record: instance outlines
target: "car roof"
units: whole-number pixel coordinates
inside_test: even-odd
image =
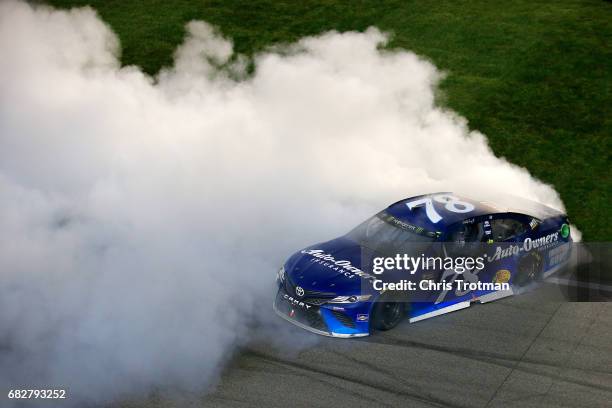
[[[401,200],[387,207],[386,212],[401,221],[421,227],[429,231],[442,232],[455,223],[483,215],[505,213],[518,213],[542,220],[552,217],[563,216],[562,212],[537,202],[506,194],[502,195],[496,194],[495,200],[491,200],[486,197],[474,198],[469,198],[463,195],[450,192],[441,192],[411,197]],[[440,218],[436,223],[427,214],[425,202],[431,205]],[[449,196],[455,198],[455,206],[451,205],[447,206],[444,201],[449,200]],[[466,207],[460,203],[466,203],[470,211],[465,212]],[[412,210],[407,206],[412,202]]]

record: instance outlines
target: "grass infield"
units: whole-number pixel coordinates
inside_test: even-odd
[[[172,53],[183,40],[185,22],[198,18],[209,22],[234,41],[236,52],[251,55],[272,44],[294,41],[300,37],[334,29],[339,31],[356,30],[361,31],[373,25],[394,35],[389,47],[409,49],[431,60],[449,74],[442,84],[440,102],[468,119],[470,127],[486,134],[495,153],[518,165],[526,167],[533,175],[554,186],[561,195],[571,220],[583,231],[585,241],[612,241],[612,100],[611,96],[612,62],[612,2],[600,0],[584,1],[558,0],[554,1],[516,0],[510,2],[397,0],[360,1],[306,0],[301,1],[231,0],[49,0],[49,4],[60,7],[91,5],[119,36],[123,47],[122,63],[140,65],[147,73],[154,74],[163,66],[171,64]]]

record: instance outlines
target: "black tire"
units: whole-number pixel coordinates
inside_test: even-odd
[[[540,281],[542,278],[542,267],[543,263],[540,255],[535,253],[524,257],[519,260],[518,265],[518,270],[517,277],[514,282],[517,286],[525,286],[533,282]]]
[[[409,307],[407,301],[398,301],[387,296],[383,295],[380,299],[376,301],[373,307],[371,315],[371,330],[377,330],[384,331],[389,330],[398,325],[407,313]]]

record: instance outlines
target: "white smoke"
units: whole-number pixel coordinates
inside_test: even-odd
[[[211,382],[234,347],[248,339],[252,321],[275,321],[270,307],[276,270],[290,253],[308,244],[335,237],[395,200],[426,192],[459,190],[468,193],[508,192],[562,208],[558,194],[520,168],[494,156],[482,134],[469,130],[465,120],[435,104],[434,95],[440,74],[432,64],[410,52],[381,50],[388,38],[374,27],[363,33],[329,33],[257,55],[255,75],[246,76],[242,57],[231,61],[232,44],[202,22],[190,22],[185,43],[177,50],[174,66],[153,79],[136,67],[120,67],[118,39],[90,8],[59,11],[8,0],[0,5],[0,308],[0,388],[40,385],[69,388],[72,401],[104,401],[146,392],[158,386],[203,387]]]

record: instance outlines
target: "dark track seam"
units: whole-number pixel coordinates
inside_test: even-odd
[[[302,365],[297,366],[290,364],[286,361],[276,357],[267,355],[256,351],[251,350],[249,353],[257,357],[289,368],[296,371],[308,371],[319,374],[325,375],[345,381],[376,389],[393,394],[399,397],[407,397],[419,402],[438,407],[463,408],[461,405],[452,405],[447,401],[426,398],[417,394],[403,391],[399,391],[383,386],[365,382],[357,379],[329,372],[313,366],[301,364]],[[382,403],[378,400],[374,400],[378,403]]]
[[[591,330],[595,323],[598,319],[603,310],[603,306],[596,315],[591,321],[587,329],[583,333],[579,340],[568,354],[564,362],[559,365],[559,370],[556,377],[561,377],[561,374],[565,367],[565,362],[569,361],[569,360],[576,350],[580,345],[587,335]],[[542,400],[548,395],[555,383],[556,379],[553,380],[543,395],[541,396]]]
[[[516,362],[504,379],[498,386],[484,407],[485,408],[489,407],[491,403],[497,395],[501,388],[507,381],[526,355],[528,352],[556,315],[562,306],[562,304],[559,304],[554,313],[550,317],[545,324],[531,342]]]

